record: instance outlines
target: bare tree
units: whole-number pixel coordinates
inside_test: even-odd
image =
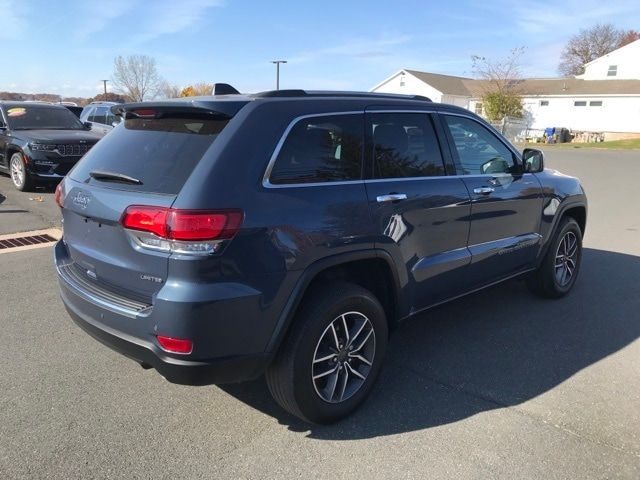
[[[588,63],[620,47],[625,35],[632,33],[634,31],[624,31],[617,29],[611,24],[598,24],[594,26],[583,30],[571,37],[561,53],[560,62],[558,68],[559,73],[565,76],[572,76],[584,73],[584,64]]]
[[[484,112],[487,118],[491,121],[501,120],[505,117],[522,117],[523,111],[523,105],[519,90],[519,86],[522,80],[520,65],[520,60],[525,50],[525,47],[518,47],[511,50],[508,56],[502,59],[490,59],[476,55],[472,56],[472,62],[474,75],[485,80],[481,97]]]
[[[182,90],[179,85],[170,83],[166,81],[164,81],[161,86],[160,91],[160,95],[166,98],[176,98],[180,97],[180,94]]]
[[[640,32],[636,30],[631,29],[629,30],[623,33],[623,34],[620,41],[619,47],[621,47],[640,39]]]
[[[112,82],[116,90],[125,95],[130,101],[142,101],[154,98],[158,95],[164,82],[157,71],[156,62],[154,58],[144,55],[132,55],[127,57],[119,56],[114,59],[114,70]]]
[[[515,92],[522,78],[520,66],[520,61],[526,47],[518,47],[511,50],[506,58],[500,59],[488,59],[484,57],[476,55],[472,55],[472,68],[475,76],[487,80],[488,90],[504,93]]]

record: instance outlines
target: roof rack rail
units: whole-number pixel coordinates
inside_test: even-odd
[[[353,97],[376,98],[392,98],[399,99],[416,100],[428,102],[433,101],[429,98],[421,95],[411,95],[373,92],[325,91],[308,91],[300,89],[291,89],[289,90],[278,90],[261,92],[254,95],[257,97],[263,98],[284,97],[284,98],[291,97]]]

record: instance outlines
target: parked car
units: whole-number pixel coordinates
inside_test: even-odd
[[[64,219],[64,238],[55,246],[55,260],[63,302],[74,321],[97,340],[163,375],[170,382],[199,385],[250,380],[264,373],[271,393],[283,408],[308,422],[333,423],[353,411],[371,391],[382,365],[389,333],[405,319],[441,303],[518,276],[525,276],[534,293],[557,299],[571,291],[579,272],[587,213],[586,195],[577,179],[544,168],[543,152],[526,148],[522,154],[477,115],[456,106],[434,103],[423,97],[360,93],[280,91],[251,95],[226,95],[203,98],[127,104],[113,108],[124,117],[124,128],[116,129],[91,150],[58,187],[56,197]]]
[[[83,110],[83,107],[80,107],[76,105],[66,105],[63,103],[62,105],[64,106],[70,111],[77,117],[80,118],[81,114]]]
[[[46,103],[0,101],[0,172],[9,173],[15,187],[19,190],[30,190],[38,183],[50,183],[59,181],[84,154],[99,140],[99,136],[90,132],[75,115],[64,106]]]
[[[80,116],[81,121],[86,122],[91,126],[91,130],[103,136],[110,132],[119,122],[121,118],[111,113],[111,107],[118,104],[114,102],[99,101],[93,102],[84,107]]]

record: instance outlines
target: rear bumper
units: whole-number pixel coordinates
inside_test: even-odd
[[[202,317],[193,317],[194,305],[172,305],[168,308],[153,308],[151,312],[141,312],[137,315],[128,315],[117,309],[109,308],[101,299],[82,289],[65,275],[62,267],[67,260],[66,247],[61,239],[54,249],[54,259],[58,275],[61,298],[72,320],[86,332],[105,345],[145,366],[154,368],[170,382],[187,385],[202,385],[228,383],[250,380],[262,374],[271,357],[268,353],[244,352],[243,345],[229,346],[221,356],[216,355],[217,346],[214,337],[202,334]],[[159,331],[166,335],[193,339],[195,347],[193,355],[182,355],[167,353],[158,346],[155,335]],[[175,324],[176,331],[166,330]],[[230,349],[238,354],[228,354]],[[208,325],[207,332],[212,330]]]

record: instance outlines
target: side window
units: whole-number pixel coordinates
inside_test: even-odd
[[[445,168],[435,132],[430,115],[423,113],[380,113],[370,115],[368,125],[373,143],[374,177],[378,179],[435,176],[445,175]]]
[[[453,139],[460,166],[464,175],[492,174],[501,173],[512,173],[515,165],[513,155],[509,149],[490,131],[478,122],[467,118],[448,115],[442,115]]]
[[[89,117],[93,114],[93,112],[95,109],[95,107],[85,107],[82,112],[80,118],[81,121],[89,121]]]
[[[303,119],[297,122],[290,131],[275,161],[269,179],[272,184],[295,184],[358,180],[362,179],[363,116],[358,114],[322,116]]]
[[[96,107],[96,108],[89,116],[89,121],[104,124],[106,123],[107,107]]]

